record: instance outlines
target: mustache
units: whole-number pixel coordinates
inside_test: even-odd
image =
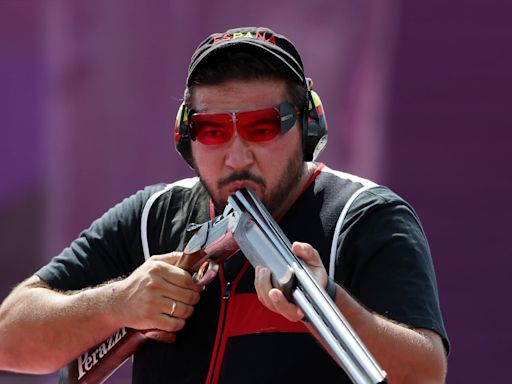
[[[250,181],[265,187],[266,183],[262,178],[254,174],[247,170],[235,172],[231,174],[226,177],[219,180],[217,184],[219,189],[233,182],[238,181]]]

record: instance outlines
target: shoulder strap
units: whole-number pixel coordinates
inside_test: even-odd
[[[331,245],[329,265],[329,269],[328,273],[330,278],[334,279],[335,270],[336,262],[336,253],[338,246],[337,242],[340,235],[343,223],[352,204],[360,194],[368,190],[377,186],[378,185],[373,184],[371,185],[366,185],[358,189],[352,194],[343,208],[337,221]]]
[[[147,226],[149,215],[150,210],[154,202],[163,194],[172,188],[172,184],[167,185],[161,190],[152,194],[145,204],[142,214],[141,221],[141,228],[140,226],[142,244],[143,252],[145,260],[148,260],[151,255],[149,249],[149,245],[147,235]]]
[[[199,181],[199,177],[193,177],[191,178],[186,178],[167,185],[161,190],[157,192],[150,196],[145,205],[143,209],[141,220],[140,229],[143,252],[145,260],[148,260],[151,256],[147,234],[147,225],[148,223],[150,210],[155,201],[162,195],[170,190],[174,187],[178,186],[179,187],[191,188]]]

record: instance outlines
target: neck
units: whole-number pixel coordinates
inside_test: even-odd
[[[302,175],[299,181],[296,185],[296,187],[291,190],[289,196],[284,203],[277,212],[273,212],[273,217],[277,220],[281,219],[291,207],[300,196],[303,192],[306,186],[313,174],[317,167],[317,164],[310,162],[304,162]]]

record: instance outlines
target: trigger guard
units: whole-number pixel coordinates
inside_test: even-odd
[[[194,273],[193,278],[194,282],[198,284],[205,285],[209,283],[214,279],[218,272],[219,268],[219,264],[213,261],[209,260],[205,260],[201,265],[198,270],[198,271]]]

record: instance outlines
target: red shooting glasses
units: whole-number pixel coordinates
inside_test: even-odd
[[[226,143],[230,141],[234,135],[235,131],[245,140],[251,142],[259,142],[270,141],[280,134],[284,134],[295,124],[297,112],[292,104],[287,102],[283,102],[276,107],[252,111],[224,113],[192,113],[190,119],[191,140],[197,139],[200,143],[207,145],[217,145]]]

